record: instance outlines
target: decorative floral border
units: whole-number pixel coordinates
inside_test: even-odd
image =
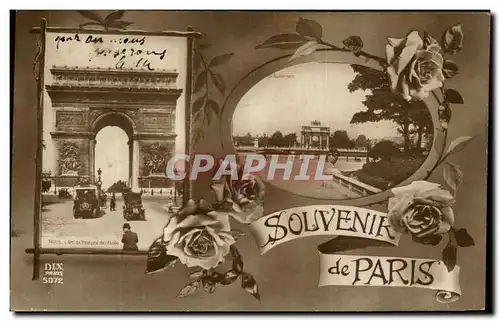
[[[204,138],[204,129],[209,126],[214,116],[220,118],[221,114],[221,109],[216,99],[213,98],[214,93],[212,89],[216,89],[220,95],[224,96],[227,88],[222,75],[215,69],[225,64],[231,59],[234,53],[227,53],[214,56],[208,60],[206,51],[215,45],[207,43],[201,43],[196,45],[194,52],[193,63],[193,71],[197,74],[194,81],[192,94],[197,97],[192,104],[192,114],[193,112],[191,139],[192,146],[195,146],[200,140]]]
[[[392,195],[386,200],[390,222],[395,230],[408,234],[418,243],[435,246],[440,244],[446,234],[448,240],[442,252],[442,259],[450,272],[454,269],[457,259],[457,247],[474,246],[474,241],[466,229],[454,227],[455,219],[452,207],[460,185],[463,180],[463,174],[459,166],[449,161],[449,157],[463,150],[473,138],[465,135],[447,143],[448,128],[451,118],[453,105],[464,103],[462,96],[456,89],[444,88],[444,82],[460,73],[458,65],[447,57],[460,53],[463,45],[463,34],[460,24],[446,30],[439,42],[426,32],[422,39],[417,31],[411,31],[405,38],[388,38],[385,57],[379,57],[362,50],[364,41],[358,36],[348,36],[339,47],[324,40],[323,27],[317,21],[301,18],[297,21],[295,33],[286,33],[273,36],[257,46],[256,50],[272,48],[284,50],[294,50],[291,61],[323,49],[351,53],[356,56],[377,62],[387,74],[394,95],[400,95],[407,101],[422,100],[431,95],[439,102],[438,116],[444,141],[438,152],[438,161],[427,173],[426,180],[439,166],[443,164],[443,175],[448,189],[427,181],[415,181],[408,185],[391,189]],[[235,245],[236,239],[244,233],[230,229],[229,216],[248,224],[263,216],[264,185],[258,177],[252,176],[247,179],[234,182],[228,177],[211,185],[218,201],[210,206],[205,200],[194,201],[190,199],[183,208],[168,221],[162,235],[151,245],[148,256],[146,273],[154,273],[165,269],[180,261],[190,267],[199,267],[189,275],[195,279],[180,290],[178,297],[184,297],[203,287],[208,293],[213,293],[217,286],[231,285],[240,277],[241,287],[256,298],[260,299],[257,283],[252,275],[243,270],[243,260]],[[234,53],[220,54],[207,61],[204,51],[213,45],[200,43],[195,51],[195,69],[198,73],[193,88],[193,94],[199,97],[193,101],[193,145],[202,138],[205,124],[209,125],[214,114],[220,118],[221,109],[212,97],[211,86],[217,89],[221,95],[225,95],[226,88],[223,78],[214,68],[228,62]],[[224,272],[216,271],[225,266],[225,255],[232,258],[231,268]]]

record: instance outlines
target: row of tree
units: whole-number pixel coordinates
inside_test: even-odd
[[[369,147],[371,142],[365,135],[360,135],[355,139],[350,138],[345,130],[336,130],[329,138],[329,148],[358,148]],[[285,135],[280,131],[278,130],[270,136],[264,135],[257,137],[259,147],[295,147],[299,145],[298,138],[296,133],[290,133]],[[233,137],[237,146],[254,146],[255,137],[250,133],[245,134],[247,135]]]

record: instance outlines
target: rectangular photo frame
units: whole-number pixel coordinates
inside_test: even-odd
[[[159,234],[168,214],[190,197],[191,185],[189,180],[175,181],[167,177],[167,161],[176,154],[190,154],[191,147],[191,95],[193,44],[199,34],[190,27],[185,31],[170,31],[156,32],[125,30],[118,23],[113,29],[109,26],[99,29],[49,27],[43,18],[40,27],[31,28],[32,33],[39,34],[38,49],[34,63],[34,73],[37,83],[37,119],[38,141],[36,162],[37,174],[35,188],[33,248],[26,251],[34,254],[33,279],[37,279],[41,254],[110,254],[145,255],[155,235]]]

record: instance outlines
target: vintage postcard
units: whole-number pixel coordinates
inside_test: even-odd
[[[490,42],[491,14],[486,11],[468,12],[134,11],[122,10],[108,11],[77,10],[73,11],[13,11],[13,86],[11,254],[11,310],[18,311],[441,311],[485,310],[487,306],[487,198],[490,95]]]

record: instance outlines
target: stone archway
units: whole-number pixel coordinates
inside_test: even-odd
[[[175,127],[177,105],[184,106],[176,101],[182,96],[183,90],[177,88],[177,72],[165,70],[157,71],[77,68],[79,67],[53,66],[50,70],[52,82],[45,88],[50,99],[44,106],[44,132],[48,134],[45,138],[47,149],[44,155],[44,168],[54,173],[59,187],[71,187],[82,181],[93,182],[96,174],[94,149],[96,133],[102,128],[112,125],[118,126],[126,132],[129,138],[131,186],[135,190],[149,186],[153,183],[154,187],[166,187],[172,184],[166,178],[164,167],[168,156],[174,153],[176,146],[176,132],[185,130]]]

